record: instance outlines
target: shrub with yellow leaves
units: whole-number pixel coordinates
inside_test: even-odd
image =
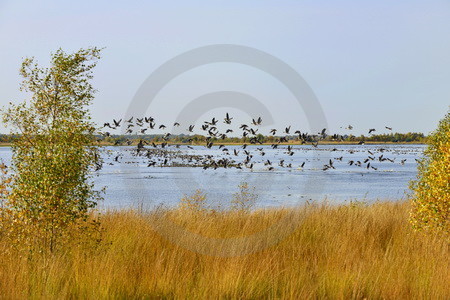
[[[187,211],[195,213],[203,213],[209,211],[209,209],[207,203],[207,199],[206,195],[202,190],[198,189],[199,190],[196,190],[194,194],[190,195],[184,195],[180,201],[179,205],[179,209],[182,211],[188,212]]]
[[[450,235],[450,113],[447,113],[443,120],[441,120],[437,129],[428,139],[428,146],[424,153],[424,158],[419,161],[418,174],[417,179],[411,183],[411,188],[413,192],[412,199],[412,207],[410,220],[414,228],[428,232]]]

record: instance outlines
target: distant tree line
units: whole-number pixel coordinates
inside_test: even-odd
[[[408,133],[396,133],[372,135],[368,136],[362,135],[358,136],[352,135],[329,135],[325,138],[321,142],[344,142],[355,143],[363,141],[365,142],[396,143],[426,143],[427,137],[422,133],[410,132]],[[107,137],[98,135],[96,140],[109,144],[125,145],[129,141],[135,141],[141,139],[151,142],[159,143],[164,141],[163,139],[163,135],[111,135]],[[205,142],[205,136],[196,134],[197,135],[189,135],[181,134],[171,136],[168,141],[172,143],[187,144],[197,144]],[[224,139],[216,138],[211,139],[210,141],[226,143],[244,143],[248,141],[241,137],[228,137]],[[255,137],[262,143],[275,143],[280,136],[267,136],[259,134]],[[0,134],[0,143],[6,144],[13,143],[18,137],[18,135]],[[295,142],[299,137],[292,135],[285,137],[290,141]]]
[[[352,135],[346,136],[345,141],[355,141],[384,142],[408,142],[406,143],[412,142],[425,143],[427,138],[423,133],[408,132],[410,133],[399,133],[381,134],[366,136],[362,135],[358,137]]]
[[[0,143],[13,143],[18,137],[17,135],[5,134],[0,134]]]
[[[329,135],[320,141],[324,142],[351,143],[368,142],[391,143],[426,143],[427,137],[422,133],[417,133],[412,132],[408,133],[399,133],[383,134],[367,136],[362,135],[358,136],[350,135]],[[205,142],[205,136],[196,134],[197,135],[189,135],[181,134],[172,136],[168,139],[164,140],[162,135],[112,135],[107,137],[99,136],[97,140],[108,144],[122,145],[142,139],[148,142],[152,142],[156,143],[167,142],[181,144],[200,144]],[[248,143],[249,138],[237,137],[227,137],[223,139],[214,136],[210,141],[217,143]],[[259,133],[255,138],[262,143],[277,143],[280,137],[278,136],[266,136]],[[291,135],[286,137],[289,142],[300,142],[297,136]]]

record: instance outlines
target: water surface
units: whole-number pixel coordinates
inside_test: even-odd
[[[197,167],[159,167],[164,163],[162,158],[137,157],[132,154],[135,147],[105,147],[103,156],[105,161],[104,165],[95,178],[96,188],[106,187],[105,199],[99,206],[103,208],[116,208],[139,207],[150,208],[161,205],[176,206],[183,195],[189,195],[200,189],[206,193],[210,206],[228,206],[240,183],[245,182],[255,188],[255,192],[258,196],[256,207],[290,206],[304,203],[306,201],[322,201],[326,199],[332,203],[341,203],[353,200],[372,202],[379,200],[389,200],[396,201],[405,199],[409,181],[415,178],[417,161],[424,149],[424,145],[319,145],[318,149],[311,146],[294,146],[292,157],[288,154],[284,146],[274,150],[269,146],[248,146],[247,150],[252,154],[253,169],[220,168],[216,170]],[[226,146],[229,154],[218,148],[208,149],[203,146],[193,146],[191,150],[187,146],[173,147],[168,147],[177,153],[203,156],[212,155],[214,159],[227,158],[242,162],[246,157],[240,146]],[[9,165],[12,151],[10,147],[1,147],[0,157]],[[334,168],[324,171],[322,167],[332,160]],[[349,160],[361,162],[361,166],[349,165]],[[150,160],[157,162],[155,167],[147,167]],[[367,163],[362,163],[369,157],[370,165],[367,169]],[[272,164],[273,170],[269,171],[268,159]],[[234,148],[240,152],[236,157],[233,153]],[[278,163],[284,158],[283,167]],[[119,155],[119,163],[114,159]],[[304,168],[299,167],[304,163]]]

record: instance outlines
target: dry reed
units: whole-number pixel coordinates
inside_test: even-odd
[[[75,247],[65,249],[46,257],[24,258],[10,251],[4,241],[0,240],[2,252],[0,263],[0,291],[2,298],[30,298],[61,299],[86,298],[90,299],[133,298],[268,298],[306,299],[311,298],[363,299],[450,298],[450,252],[448,242],[414,233],[408,223],[409,204],[405,203],[385,202],[369,205],[322,206],[314,205],[300,208],[272,209],[249,212],[235,212],[195,213],[184,210],[162,210],[146,213],[131,211],[108,212],[102,216],[102,223],[105,231],[103,241],[98,249],[82,250]],[[161,236],[154,228],[155,220],[164,219],[202,236],[222,239],[247,236],[267,229],[290,214],[301,218],[302,222],[292,233],[278,243],[255,253],[233,257],[208,256],[193,252],[168,241],[167,236]]]

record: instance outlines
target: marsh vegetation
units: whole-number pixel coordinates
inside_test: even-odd
[[[95,299],[128,298],[280,298],[297,299],[320,298],[392,299],[421,298],[445,299],[450,296],[449,280],[450,276],[449,246],[444,240],[416,233],[408,222],[410,204],[386,202],[369,205],[359,203],[343,206],[328,206],[314,205],[287,210],[283,209],[259,210],[250,212],[232,211],[220,213],[187,211],[183,209],[164,210],[142,213],[135,211],[110,211],[102,216],[103,242],[94,249],[68,245],[48,256],[37,254],[31,259],[12,253],[1,238],[0,289],[4,298],[26,298],[62,299],[85,298]],[[292,234],[278,244],[255,253],[233,257],[209,256],[193,252],[168,241],[169,237],[162,236],[154,227],[156,220],[162,218],[186,227],[189,231],[206,237],[228,239],[247,236],[266,229],[287,215],[293,218],[304,216],[304,220]]]

